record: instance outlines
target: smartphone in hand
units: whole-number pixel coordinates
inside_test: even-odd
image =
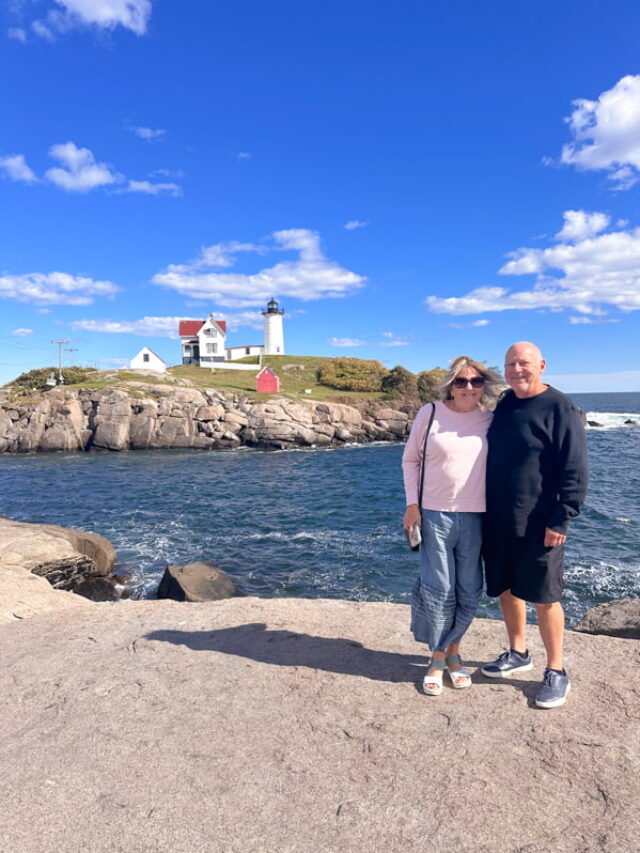
[[[410,529],[405,531],[410,548],[413,551],[418,551],[422,540],[420,526],[417,522]]]

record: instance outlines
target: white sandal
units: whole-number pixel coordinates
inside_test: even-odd
[[[444,660],[436,660],[432,659],[429,668],[439,671],[439,675],[426,675],[423,680],[423,690],[426,695],[438,696],[442,693],[443,685],[443,672],[446,665]]]
[[[447,670],[452,686],[456,689],[462,689],[470,687],[472,682],[470,673],[466,669],[461,668],[452,672],[449,668]],[[456,654],[445,657],[447,667],[452,663],[462,664],[460,655]]]

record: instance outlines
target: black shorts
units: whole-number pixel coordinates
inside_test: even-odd
[[[564,590],[563,573],[564,544],[551,547],[544,547],[544,531],[535,536],[518,537],[502,536],[494,532],[486,531],[483,546],[487,595],[498,598],[502,592],[509,590],[516,597],[532,603],[552,603],[560,600]]]

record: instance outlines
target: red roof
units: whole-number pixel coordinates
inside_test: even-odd
[[[179,336],[184,337],[188,336],[191,337],[196,336],[205,322],[204,320],[181,320],[179,324]],[[227,331],[226,326],[226,321],[220,320],[213,321],[217,324],[225,335]]]
[[[201,327],[204,325],[204,321],[200,320],[182,320],[179,324],[179,336],[190,336],[188,337],[196,336]]]

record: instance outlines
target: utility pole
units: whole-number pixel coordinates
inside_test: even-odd
[[[57,345],[58,349],[58,384],[64,384],[64,379],[62,373],[62,347],[67,344],[71,341],[67,340],[60,339],[51,341],[52,344]]]
[[[69,353],[70,353],[69,360],[69,365],[73,367],[73,353],[78,351],[78,348],[66,348],[65,351]]]

